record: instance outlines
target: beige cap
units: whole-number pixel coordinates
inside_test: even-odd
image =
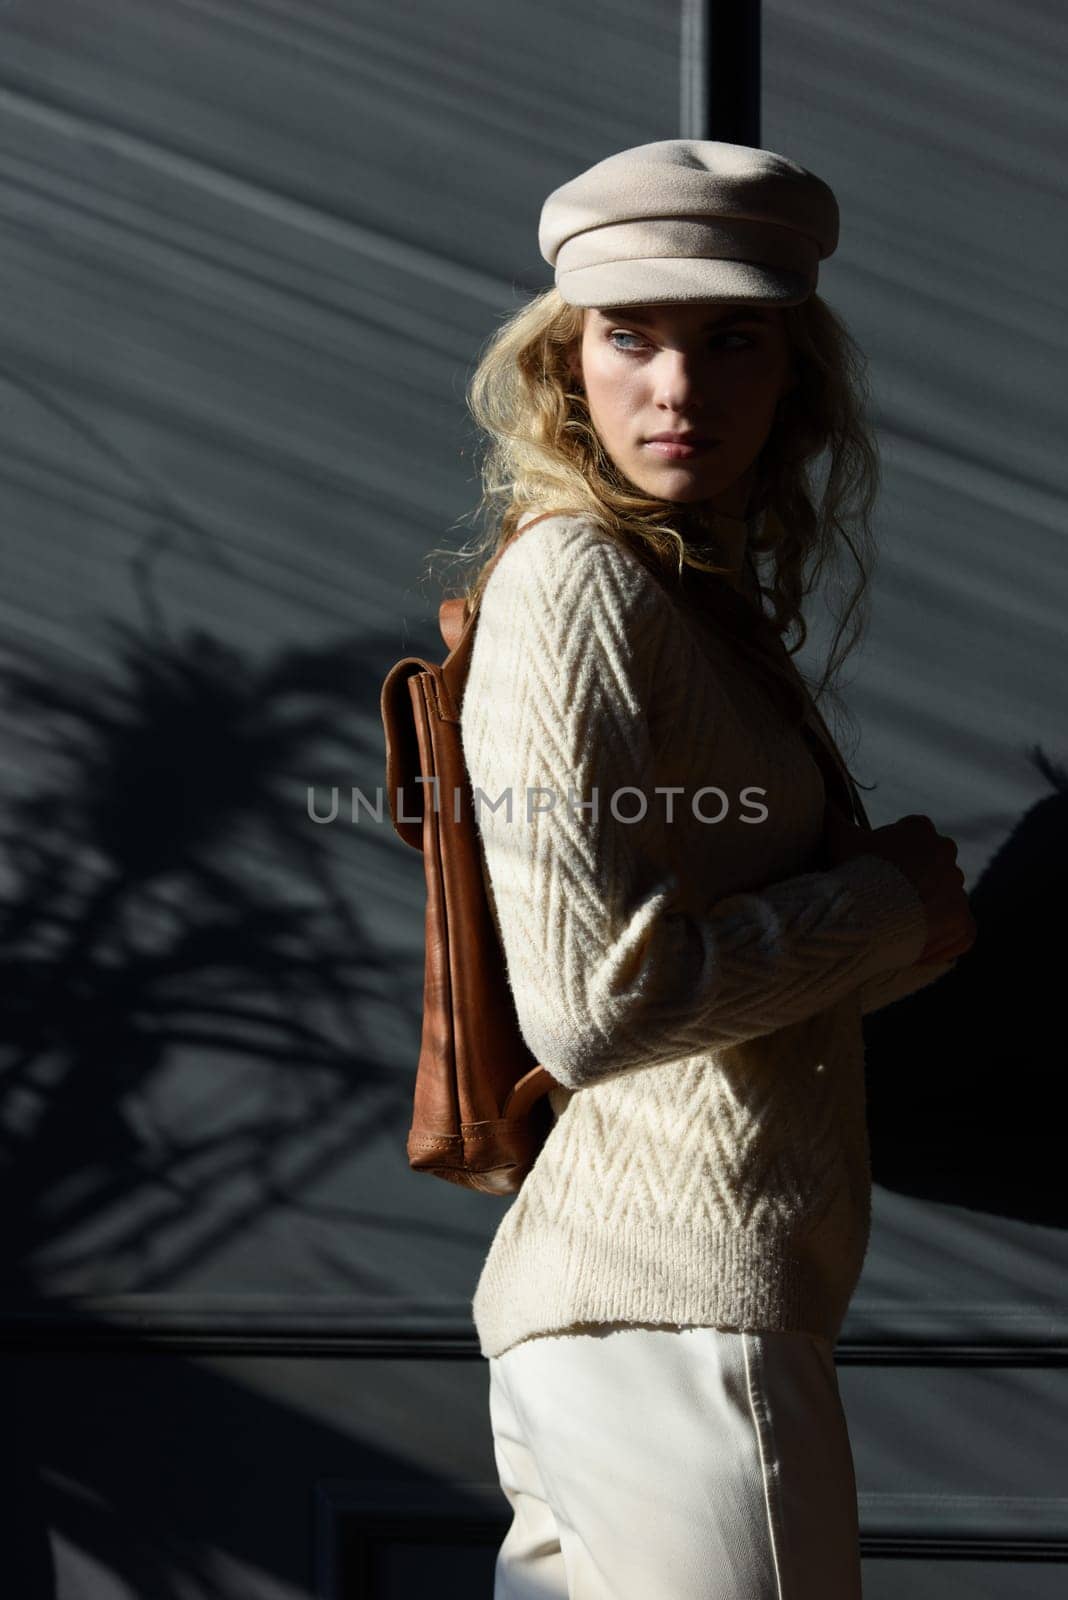
[[[606,307],[688,301],[740,301],[784,305],[801,304],[816,288],[819,261],[833,253],[838,241],[839,211],[832,189],[817,176],[786,157],[760,148],[715,141],[677,139],[653,142],[613,154],[553,191],[543,204],[539,226],[539,248],[544,259],[555,268],[555,283],[562,297],[572,305]]]

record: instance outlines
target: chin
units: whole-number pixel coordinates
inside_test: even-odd
[[[643,493],[670,502],[687,504],[703,502],[720,494],[730,485],[717,481],[703,481],[691,476],[686,481],[670,482],[672,477],[683,478],[682,474],[665,474],[655,482],[643,482],[638,485]]]

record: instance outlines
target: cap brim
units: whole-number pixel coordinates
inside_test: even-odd
[[[571,304],[586,307],[617,307],[664,303],[743,301],[759,304],[787,306],[803,303],[816,286],[803,274],[737,260],[689,257],[682,258],[656,257],[592,265],[567,271],[557,276],[556,285],[563,299]]]

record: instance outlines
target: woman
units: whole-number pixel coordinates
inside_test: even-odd
[[[855,1479],[832,1351],[868,1245],[870,1179],[864,1110],[862,1014],[941,975],[975,937],[953,842],[918,815],[869,832],[835,808],[805,725],[822,727],[782,635],[797,625],[810,576],[856,536],[863,598],[864,547],[877,462],[859,405],[861,363],[842,325],[814,293],[819,263],[837,244],[838,206],[822,180],[778,154],[710,141],[667,140],[615,154],[552,193],[543,207],[539,242],[557,280],[496,332],[470,386],[471,411],[490,439],[485,498],[501,511],[469,595],[481,601],[461,728],[492,899],[524,1038],[555,1079],[553,1129],[495,1237],[474,1298],[501,1484],[514,1517],[497,1559],[495,1600],[856,1600],[861,1593]],[[810,469],[825,454],[828,472],[817,494]]]

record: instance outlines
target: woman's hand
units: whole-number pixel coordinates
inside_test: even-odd
[[[909,878],[923,901],[928,923],[928,941],[916,964],[951,962],[967,951],[975,941],[977,929],[971,912],[962,872],[957,864],[957,845],[953,839],[938,832],[930,816],[910,814],[895,822],[870,831],[857,826],[831,803],[827,807],[825,842],[831,866],[860,854],[874,854],[890,861]]]

